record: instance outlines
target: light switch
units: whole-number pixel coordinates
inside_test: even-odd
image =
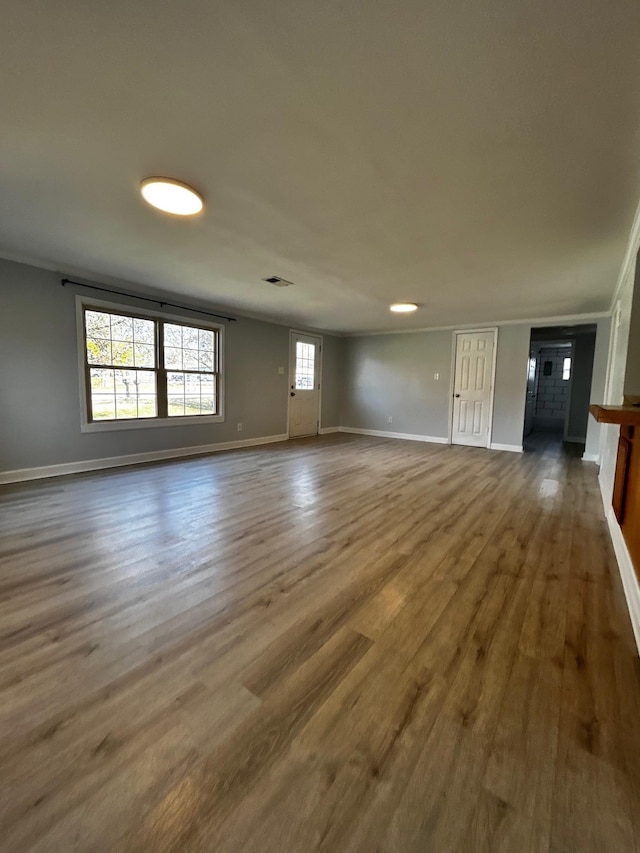
[[[437,373],[434,373],[434,380],[439,380],[439,373],[435,372]]]
[[[282,366],[278,368],[278,373],[281,375],[285,374],[284,373],[284,366],[283,368]]]

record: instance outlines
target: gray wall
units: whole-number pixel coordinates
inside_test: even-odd
[[[574,343],[571,384],[570,385],[570,401],[567,428],[567,440],[574,440],[585,441],[587,432],[589,409],[595,352],[596,334],[577,335]]]
[[[636,264],[634,280],[634,293],[632,299],[629,323],[629,332],[624,383],[624,393],[633,396],[640,396],[640,265]]]
[[[340,414],[341,426],[443,438],[447,439],[449,428],[453,330],[432,331],[351,337],[344,340],[344,364]],[[499,326],[498,337],[492,444],[522,447],[531,325],[525,323]],[[607,360],[609,323],[608,317],[598,321],[596,355],[593,370],[592,399],[602,399]],[[600,426],[592,422],[587,435],[587,452],[597,453]],[[434,379],[434,373],[439,373],[439,380]]]
[[[322,367],[323,372],[321,414],[321,428],[332,428],[340,425],[340,407],[343,357],[344,351],[344,339],[329,335],[325,335],[323,340]]]
[[[344,375],[340,423],[346,427],[378,430],[434,437],[447,438],[449,430],[453,332],[448,330],[352,337],[345,339]],[[530,327],[518,325],[499,328],[494,413],[493,442],[521,446],[523,425]]]
[[[379,430],[446,438],[448,434],[451,364],[452,360],[452,334],[448,331],[428,332],[351,337],[344,340],[344,369],[341,402],[341,425],[353,428]],[[438,372],[439,380],[433,377]]]
[[[4,471],[211,444],[287,433],[287,377],[289,330],[286,326],[242,318],[226,327],[225,358],[225,423],[185,425],[81,434],[75,310],[76,291],[101,298],[101,294],[60,287],[60,274],[0,259],[0,471]],[[324,335],[321,426],[327,428],[342,426],[444,438],[448,437],[453,331],[438,331],[342,338]],[[519,447],[522,443],[530,324],[514,324],[499,328],[492,442]],[[609,319],[599,320],[591,400],[598,403],[603,399],[608,347]],[[589,418],[586,452],[597,453],[600,427]],[[617,359],[625,358],[631,299],[623,315],[624,346]],[[104,294],[104,299],[140,307],[142,303]],[[615,396],[618,382],[621,394],[622,377],[614,377],[611,393]],[[243,431],[238,433],[236,423],[243,422]],[[196,316],[183,311],[185,318]]]
[[[527,324],[500,326],[498,333],[498,341],[492,439],[492,443],[521,447],[523,441],[524,419],[531,327]]]
[[[196,424],[84,434],[80,430],[80,408],[76,333],[75,293],[80,292],[95,298],[143,307],[142,302],[69,287],[60,287],[60,274],[0,259],[0,471],[34,467],[282,434],[287,432],[289,328],[285,326],[243,318],[225,327],[225,423]],[[322,426],[336,426],[339,408],[339,377],[337,369],[342,341],[325,334],[323,360]],[[193,319],[196,315],[170,308],[171,312]],[[243,432],[237,432],[237,422],[243,423]]]

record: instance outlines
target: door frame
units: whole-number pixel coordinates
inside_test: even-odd
[[[453,406],[456,362],[457,340],[457,336],[461,334],[485,333],[492,332],[494,341],[491,374],[491,393],[489,405],[489,412],[487,436],[487,442],[486,447],[490,449],[492,442],[495,389],[495,383],[497,362],[498,330],[496,326],[465,329],[458,329],[453,331],[452,338],[452,363],[449,394],[448,444],[452,445],[453,425]]]
[[[318,366],[319,385],[317,421],[318,425],[318,436],[322,428],[322,388],[323,384],[322,377],[324,341],[324,335],[313,332],[310,332],[299,329],[295,329],[289,328],[288,354],[286,386],[287,392],[287,425],[286,429],[287,439],[290,439],[290,418],[291,392],[290,383],[292,368],[292,343],[294,335],[302,335],[317,338],[320,342],[320,348]]]
[[[530,363],[533,357],[532,354],[535,343],[531,341],[531,336],[530,338],[529,353],[527,361],[527,366],[525,390],[525,403],[523,419],[523,442],[527,435],[526,431],[527,413],[527,406],[529,401],[528,394]],[[536,352],[534,359],[536,363],[534,375],[534,381],[539,378],[538,370],[539,368],[539,352]],[[534,398],[535,400],[533,415],[532,419],[535,420],[535,412],[537,403],[537,392]],[[537,380],[535,385],[536,393],[537,391]],[[531,432],[533,432],[533,428],[532,426]]]
[[[571,398],[575,367],[575,339],[570,342],[569,355],[571,359],[570,376],[568,381],[567,396],[567,400],[564,423],[563,426],[563,441],[566,442],[572,440],[569,436],[569,426],[571,407]]]

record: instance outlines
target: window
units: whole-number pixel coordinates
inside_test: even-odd
[[[572,361],[571,357],[565,357],[563,363],[563,368],[562,379],[566,381],[570,379],[571,373],[571,361]]]
[[[87,424],[105,424],[124,421],[167,423],[169,419],[210,417],[221,419],[220,368],[220,351],[221,331],[219,327],[194,326],[173,319],[169,321],[158,317],[116,312],[96,306],[84,306],[82,312]]]
[[[295,385],[295,390],[314,389],[315,363],[315,345],[296,341],[296,348]]]
[[[163,340],[164,364],[167,373],[167,412],[169,417],[207,414],[212,415],[217,413],[217,388],[215,367],[216,361],[216,335],[212,330],[167,323],[163,323]]]

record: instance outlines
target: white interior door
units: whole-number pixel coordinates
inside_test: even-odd
[[[291,332],[290,373],[289,430],[290,437],[298,437],[318,434],[319,423],[321,339],[316,337]]]
[[[452,443],[456,444],[489,447],[493,391],[493,372],[495,341],[495,331],[456,333],[452,438]]]

